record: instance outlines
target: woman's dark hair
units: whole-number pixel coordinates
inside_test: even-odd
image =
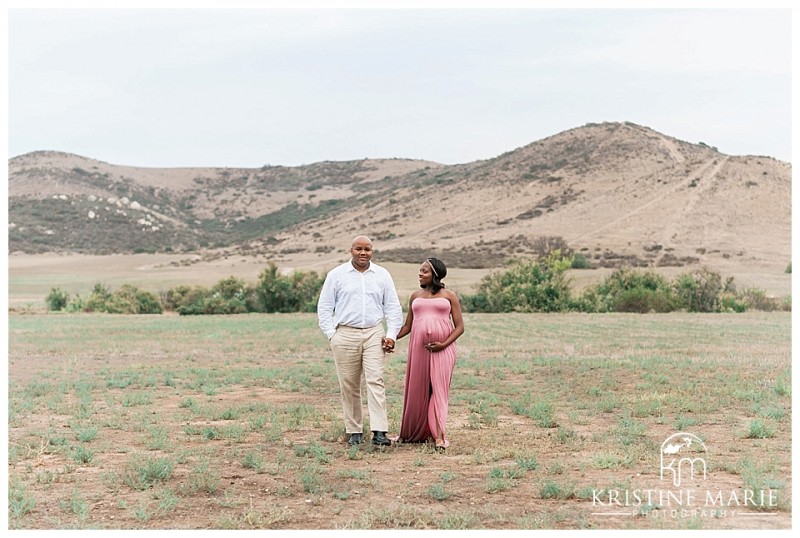
[[[433,293],[437,293],[441,289],[446,287],[442,281],[447,276],[447,269],[444,263],[440,260],[436,258],[427,258],[426,261],[431,265],[432,269],[433,277],[432,281]]]

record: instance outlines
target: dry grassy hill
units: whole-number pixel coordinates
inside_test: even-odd
[[[511,257],[533,255],[555,241],[587,256],[595,266],[608,267],[623,265],[666,267],[706,265],[727,273],[732,269],[781,274],[791,259],[791,165],[768,157],[723,155],[705,143],[691,144],[631,123],[602,123],[572,129],[484,161],[449,166],[416,160],[393,159],[319,163],[298,167],[156,169],[119,166],[59,152],[36,152],[9,159],[9,243],[11,252],[80,252],[90,254],[137,252],[201,252],[206,259],[231,255],[252,255],[305,266],[328,266],[341,258],[353,235],[364,232],[374,237],[382,260],[412,263],[433,252],[459,267],[496,267]]]

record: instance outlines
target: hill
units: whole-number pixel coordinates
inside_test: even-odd
[[[781,274],[791,259],[791,165],[768,157],[724,155],[705,143],[688,143],[631,123],[601,123],[571,129],[487,160],[455,165],[400,159],[323,162],[297,167],[153,169],[114,165],[75,155],[49,151],[31,153],[9,159],[9,250],[16,253],[75,252],[90,254],[153,252],[202,253],[204,260],[234,255],[252,255],[278,261],[303,260],[303,265],[328,265],[341,258],[353,236],[362,232],[374,237],[381,261],[414,262],[434,253],[458,267],[498,267],[511,257],[535,255],[555,244],[582,253],[597,267],[635,266],[668,267],[707,265],[723,271],[730,266]]]

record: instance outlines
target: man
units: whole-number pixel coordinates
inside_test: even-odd
[[[359,236],[353,240],[350,250],[351,260],[328,272],[322,288],[317,309],[320,329],[328,337],[335,361],[341,394],[345,426],[349,445],[356,445],[362,442],[362,414],[361,377],[363,372],[366,383],[369,416],[372,433],[372,445],[387,446],[392,443],[386,436],[388,428],[384,380],[384,354],[393,352],[397,335],[403,323],[402,310],[392,277],[386,269],[372,262],[373,246],[369,237]],[[382,323],[386,319],[386,334]]]

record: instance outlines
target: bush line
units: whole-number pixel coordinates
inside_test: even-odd
[[[579,295],[574,294],[567,270],[575,267],[575,255],[563,256],[560,250],[555,250],[535,261],[529,260],[514,261],[503,271],[488,275],[482,279],[475,294],[461,296],[464,311],[478,313],[537,312],[568,312],[607,313],[611,312],[662,313],[677,311],[700,312],[730,312],[791,310],[791,295],[782,300],[768,296],[764,290],[756,288],[737,290],[732,277],[725,279],[717,272],[703,268],[680,274],[671,281],[651,270],[620,268],[600,282],[587,288]],[[272,262],[260,273],[257,284],[249,285],[243,280],[233,276],[219,281],[212,287],[181,285],[161,293],[160,297],[127,284],[114,292],[97,283],[88,297],[71,297],[61,288],[52,288],[45,300],[49,311],[125,313],[130,314],[159,314],[165,311],[174,311],[182,315],[314,312],[324,278],[315,272],[296,271],[288,275],[281,275],[276,264]]]

